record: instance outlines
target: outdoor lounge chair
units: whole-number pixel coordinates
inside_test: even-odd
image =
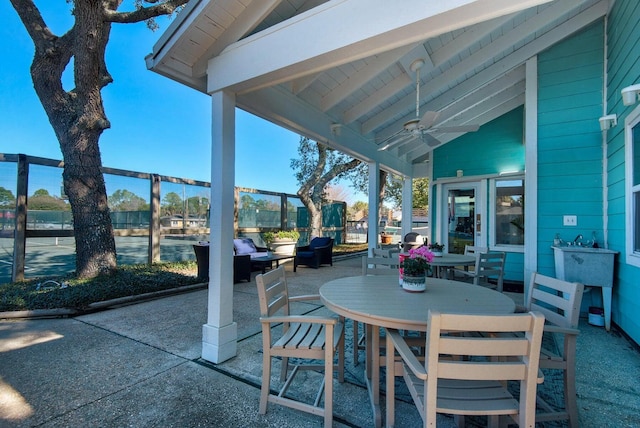
[[[325,427],[332,427],[333,391],[333,370],[337,369],[339,382],[344,382],[344,322],[336,317],[305,315],[291,315],[290,310],[290,302],[300,301],[319,300],[319,295],[289,297],[284,267],[281,266],[264,274],[257,275],[256,280],[259,297],[263,344],[263,369],[259,413],[266,414],[267,403],[271,402],[314,414],[324,416]],[[284,396],[298,371],[324,369],[324,376],[314,403],[310,404],[293,400]],[[278,394],[270,393],[272,357],[281,357],[281,382],[285,382]],[[294,365],[289,375],[289,358],[312,360],[324,360],[322,364],[315,363]],[[319,406],[324,387],[324,409]],[[334,366],[334,356],[338,350],[338,364]],[[281,336],[273,338],[273,334],[281,331]],[[277,327],[282,323],[282,328]]]
[[[198,279],[205,281],[209,281],[209,266],[210,248],[208,242],[199,242],[198,244],[194,244],[193,248],[196,256]],[[233,282],[237,283],[244,280],[251,282],[251,274],[252,268],[250,255],[246,254],[241,255],[234,255],[233,262]]]
[[[297,266],[304,265],[312,267],[317,269],[320,265],[325,264],[333,265],[332,254],[334,239],[327,237],[317,237],[312,239],[308,246],[301,246],[297,248],[294,263],[294,273],[297,269]]]

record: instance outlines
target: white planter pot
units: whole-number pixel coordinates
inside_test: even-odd
[[[426,277],[424,276],[417,277],[409,276],[405,274],[402,280],[402,286],[405,291],[412,292],[424,292],[426,289]]]
[[[271,245],[272,250],[275,255],[294,255],[297,242],[292,240],[282,240],[276,239]]]

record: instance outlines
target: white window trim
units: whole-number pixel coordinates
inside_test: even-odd
[[[495,232],[497,228],[496,221],[496,186],[497,178],[489,179],[489,204],[488,202],[489,214],[488,216],[490,224],[489,223],[491,233],[489,233],[489,246],[492,251],[499,251],[517,253],[525,253],[525,245],[514,245],[496,244]],[[511,176],[507,179],[520,180],[525,181],[525,176]]]
[[[625,220],[627,233],[625,233],[626,263],[640,268],[640,253],[633,252],[634,232],[634,221],[635,215],[633,201],[633,191],[640,191],[640,185],[633,186],[633,131],[633,127],[640,124],[640,106],[637,106],[625,119],[625,213]],[[640,231],[635,232],[640,234]]]

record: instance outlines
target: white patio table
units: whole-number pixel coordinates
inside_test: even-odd
[[[434,275],[439,278],[445,277],[442,272],[447,270],[443,269],[444,268],[458,266],[468,266],[475,265],[476,258],[472,255],[467,255],[450,253],[446,253],[439,257],[434,257],[430,264],[435,267]]]
[[[515,303],[511,298],[491,289],[451,280],[427,278],[427,291],[422,293],[410,293],[403,290],[394,276],[381,275],[375,276],[361,276],[339,278],[326,283],[319,290],[321,299],[327,308],[340,315],[364,323],[367,327],[365,380],[368,388],[376,427],[381,426],[382,418],[379,403],[380,368],[379,335],[379,327],[426,332],[429,309],[446,313],[485,314],[505,314],[515,312]]]

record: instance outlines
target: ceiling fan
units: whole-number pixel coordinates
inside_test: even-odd
[[[410,68],[416,75],[416,114],[415,118],[405,122],[402,129],[387,138],[381,142],[378,151],[386,150],[390,148],[416,139],[420,139],[430,146],[435,146],[441,143],[438,139],[431,135],[432,132],[445,133],[451,133],[474,132],[479,129],[479,125],[469,125],[445,127],[433,127],[439,116],[439,112],[433,111],[427,111],[421,118],[419,113],[420,97],[420,84],[419,71],[426,62],[422,59],[417,59],[411,63]]]

